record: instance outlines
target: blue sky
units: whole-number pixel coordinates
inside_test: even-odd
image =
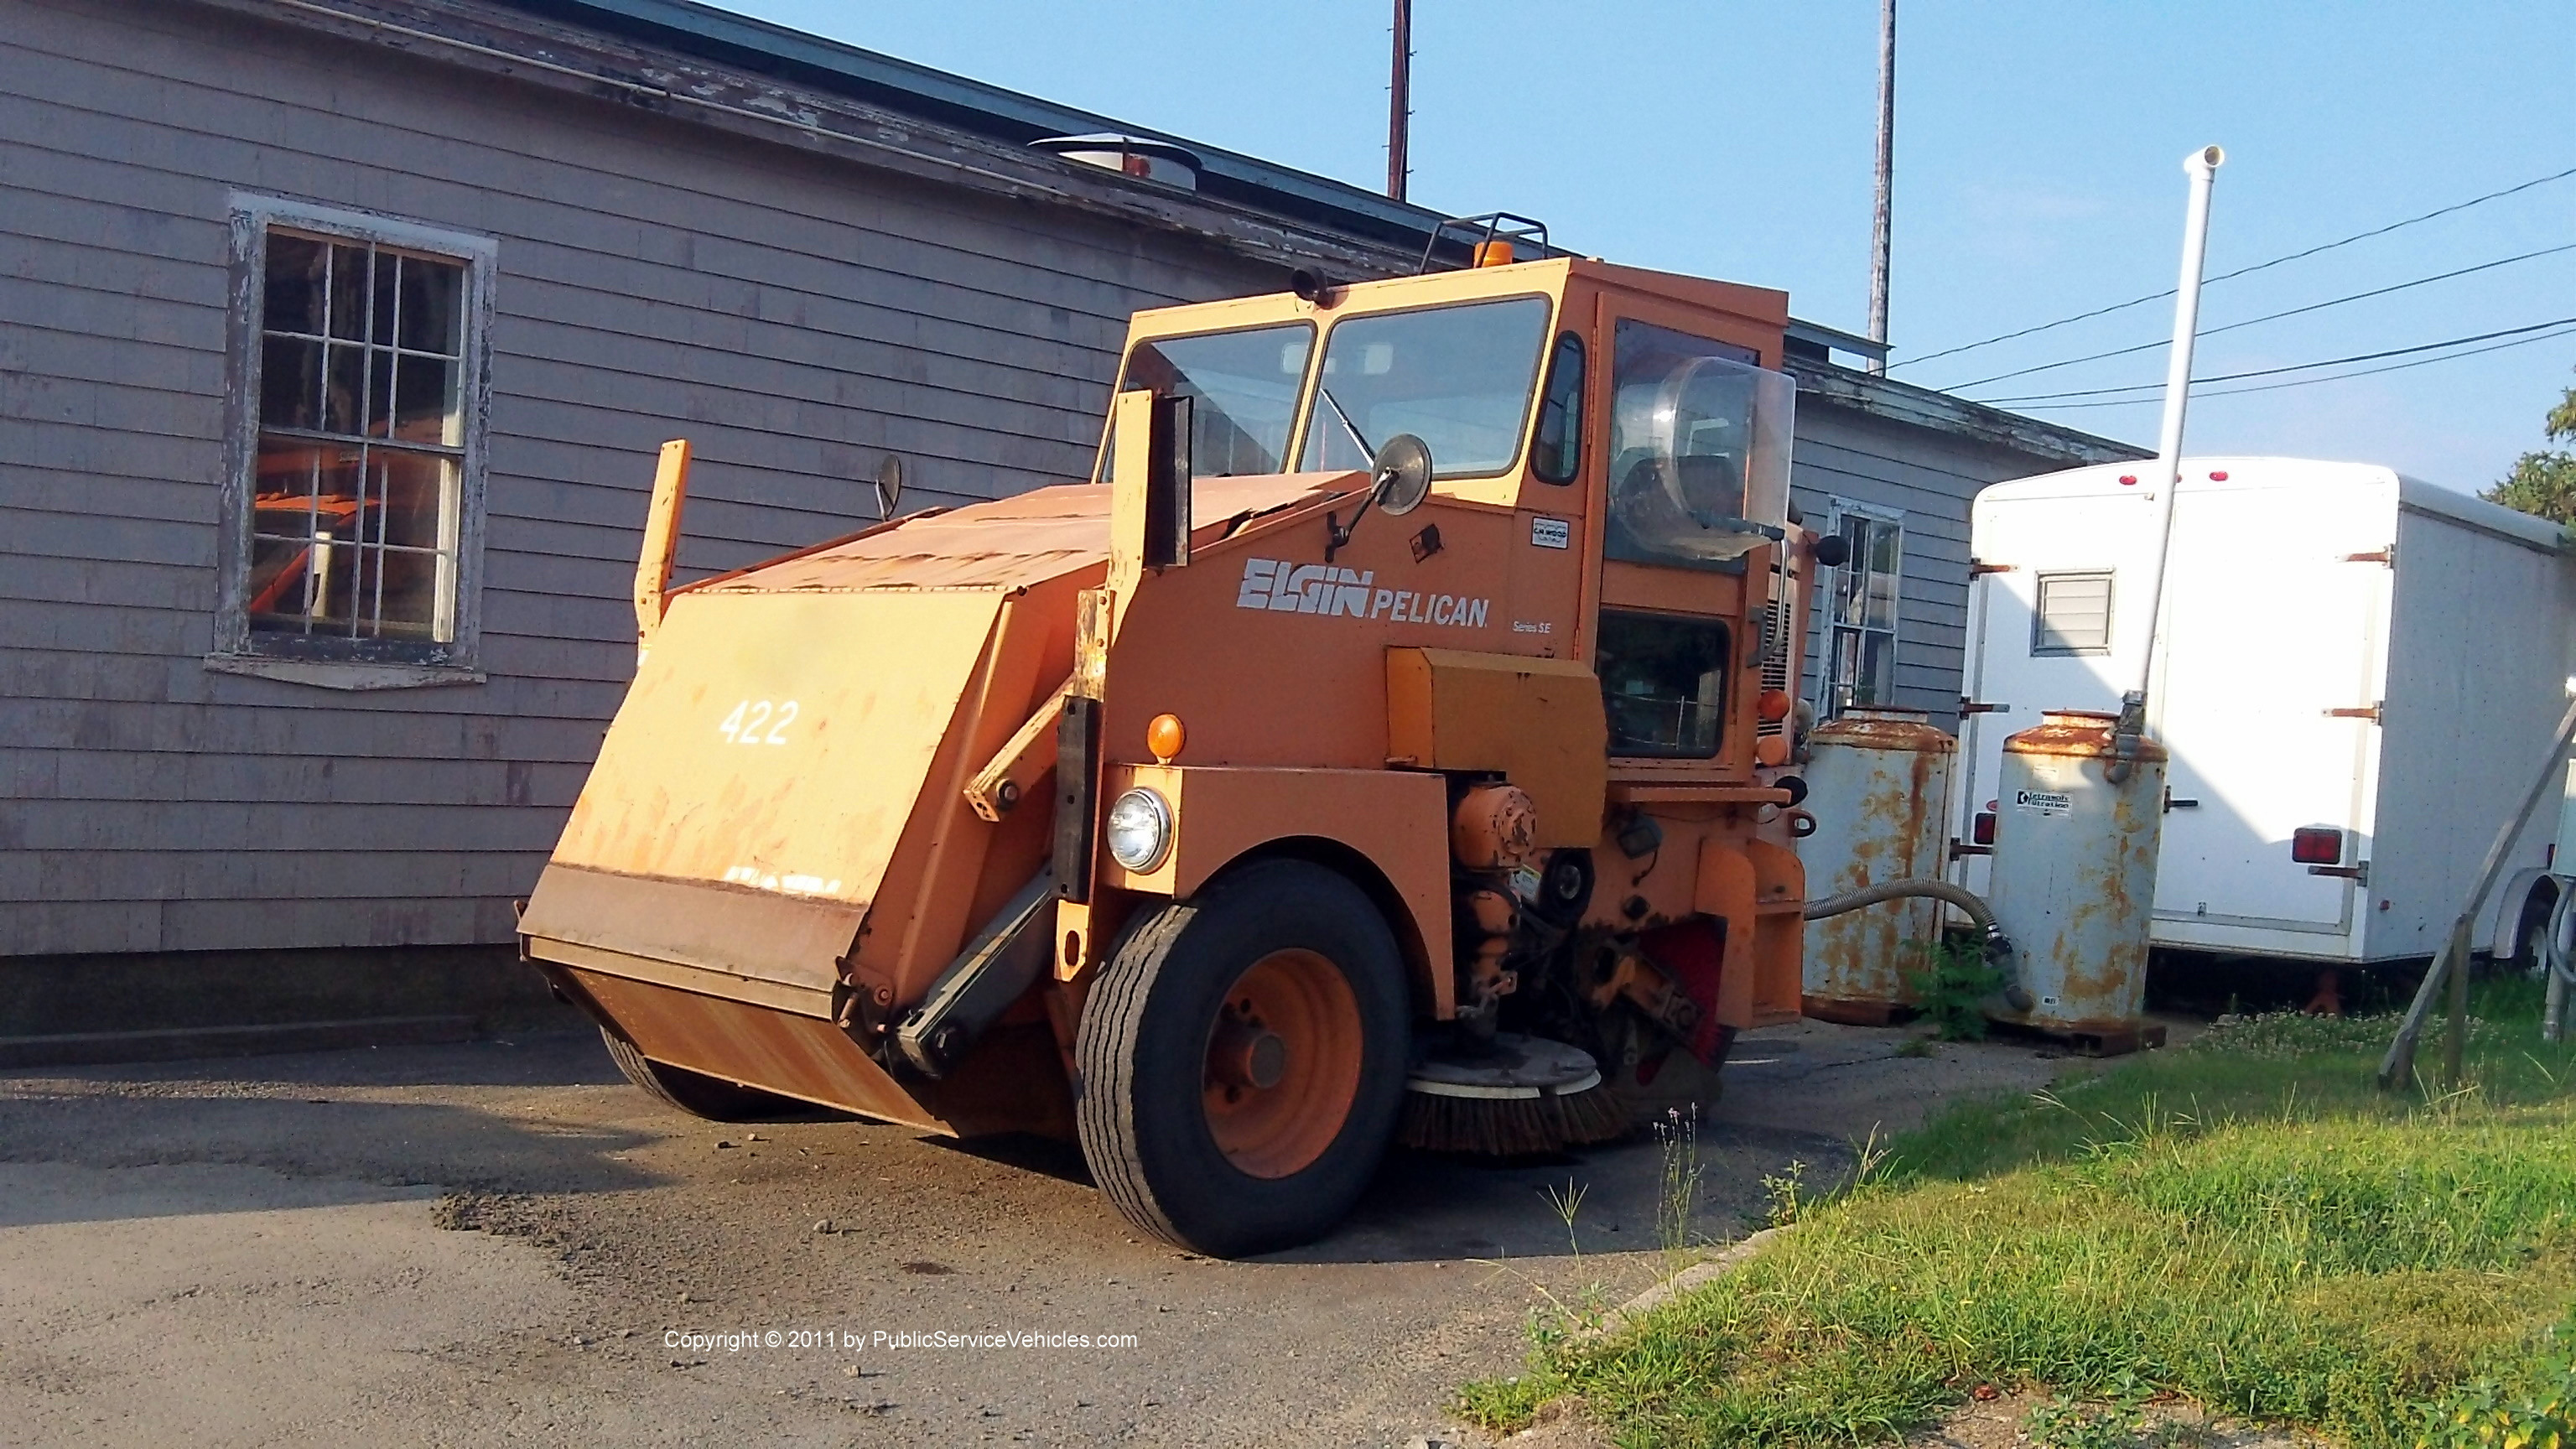
[[[2186,152],[2211,141],[2229,148],[2214,204],[2209,270],[2214,275],[2576,166],[2576,3],[2082,3],[2078,0],[1902,0],[1892,327],[1901,377],[1940,387],[2168,335],[2166,301],[1909,369],[1904,359],[2166,288],[2176,275]],[[1546,219],[1559,243],[1616,260],[1787,289],[1796,315],[1859,332],[1865,326],[1876,53],[1875,0],[1551,5],[1529,0],[1417,0],[1412,199],[1457,213],[1507,209]],[[983,0],[857,5],[826,0],[734,0],[727,8],[1365,186],[1383,184],[1387,15],[1384,0],[1313,0],[1301,5]],[[2539,417],[2576,377],[2576,332],[2449,362],[2318,385],[2195,400],[2188,449],[2366,459],[2465,489],[2485,486],[2540,440]],[[2205,339],[2196,372],[2208,376],[2410,346],[2576,315],[2576,250]],[[2576,176],[2208,289],[2204,328],[2576,241]],[[2158,381],[2165,369],[2161,350],[1961,390],[1986,399]],[[2151,445],[2158,408],[2144,405],[2028,412]]]

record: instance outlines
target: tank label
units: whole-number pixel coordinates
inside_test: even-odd
[[[2062,792],[2019,789],[2014,792],[2014,803],[2017,810],[2047,816],[2068,815],[2072,806],[2071,796]]]
[[[1374,587],[1374,573],[1333,566],[1248,558],[1238,593],[1238,607],[1244,609],[1377,619],[1481,629],[1488,621],[1490,600],[1437,593],[1423,593]]]

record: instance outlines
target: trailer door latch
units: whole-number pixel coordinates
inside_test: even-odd
[[[2383,723],[2381,704],[2375,703],[2367,706],[2336,708],[2330,708],[2324,712],[2328,717],[2365,719],[2376,725]]]

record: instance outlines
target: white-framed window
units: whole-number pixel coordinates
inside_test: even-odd
[[[1894,705],[1902,555],[1903,515],[1899,510],[1837,498],[1831,500],[1826,531],[1844,539],[1849,555],[1826,584],[1821,697],[1822,713],[1829,717],[1855,706]]]
[[[344,688],[475,679],[494,241],[389,218],[271,198],[236,196],[232,204],[231,433],[225,482],[225,541],[214,667]]]

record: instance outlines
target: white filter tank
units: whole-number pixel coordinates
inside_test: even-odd
[[[1999,927],[2015,947],[2012,969],[2029,1000],[2027,1009],[1996,1002],[1988,1015],[2066,1036],[2103,1052],[2123,1051],[2154,1042],[2155,1033],[2141,1031],[2141,1011],[2163,810],[2166,751],[2141,738],[2129,778],[2115,785],[2105,775],[2114,755],[2113,714],[2068,710],[2044,712],[2040,724],[2010,736],[2003,746],[1989,900]]]

